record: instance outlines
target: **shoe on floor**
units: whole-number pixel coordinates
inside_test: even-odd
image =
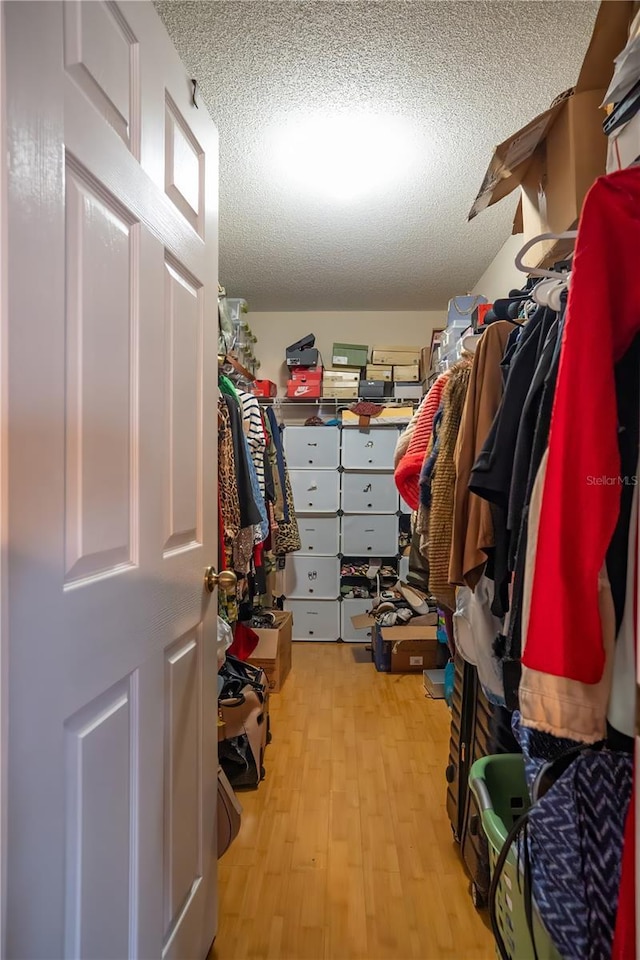
[[[403,596],[417,614],[422,615],[429,613],[429,607],[426,594],[423,593],[415,588],[411,587],[406,584],[402,584],[400,589]]]

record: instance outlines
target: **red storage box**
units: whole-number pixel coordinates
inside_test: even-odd
[[[309,368],[297,367],[299,368],[291,368],[290,373],[290,378],[292,382],[299,383],[322,383],[323,367]]]
[[[253,386],[253,394],[257,397],[272,398],[277,396],[277,385],[273,382],[269,380],[255,380]]]
[[[493,303],[484,303],[486,304],[481,304],[474,310],[472,318],[472,327],[476,330],[483,326],[484,327],[486,314],[493,307]]]
[[[299,381],[289,380],[287,386],[287,397],[290,399],[319,399],[321,395],[321,380],[319,379],[313,382],[304,383]]]

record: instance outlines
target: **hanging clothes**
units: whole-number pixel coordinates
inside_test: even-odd
[[[440,375],[429,391],[423,404],[405,454],[396,466],[394,477],[398,491],[408,505],[414,510],[418,509],[419,499],[419,478],[432,431],[433,419],[441,403],[445,387],[449,377],[448,371]]]
[[[640,327],[640,271],[636,262],[640,245],[640,169],[630,168],[599,179],[591,189],[584,203],[576,247],[549,441],[548,457],[532,581],[531,602],[523,661],[527,668],[555,677],[592,685],[601,682],[605,666],[605,629],[601,607],[601,574],[619,513],[621,494],[614,364],[622,358]],[[553,596],[554,643],[548,643],[548,599]],[[551,687],[544,692],[547,699],[560,696],[559,689]],[[581,429],[575,429],[577,414]]]
[[[256,472],[260,490],[264,497],[265,491],[264,455],[266,448],[266,442],[260,406],[257,397],[237,389],[238,396],[241,404],[244,426],[251,456]]]
[[[271,433],[276,449],[276,456],[277,468],[283,493],[283,519],[278,521],[278,529],[275,539],[274,552],[277,557],[300,550],[302,545],[300,537],[293,496],[282,439],[280,426],[272,408],[267,408],[267,415],[271,428]]]
[[[444,392],[442,421],[440,429],[437,456],[430,482],[430,506],[428,522],[428,534],[427,555],[429,567],[429,589],[440,605],[452,611],[456,608],[455,588],[449,583],[449,562],[453,531],[454,502],[456,478],[455,453],[457,439],[473,363],[468,359],[453,367]]]
[[[420,403],[414,412],[410,421],[406,428],[400,433],[394,453],[394,470],[406,453],[411,439],[416,429],[417,423],[420,418],[422,409],[427,400],[428,393],[422,399]]]
[[[513,467],[519,427],[526,398],[549,331],[555,320],[555,313],[539,307],[520,335],[505,370],[504,359],[501,366],[505,374],[504,392],[492,424],[483,446],[470,474],[468,490],[490,503],[494,538],[492,554],[491,574],[496,587],[491,608],[496,616],[503,617],[509,609],[508,589],[511,577],[509,558],[508,506],[513,477]]]
[[[467,585],[473,590],[485,570],[489,552],[494,546],[493,526],[489,504],[471,492],[468,486],[472,468],[482,448],[490,429],[501,399],[503,387],[500,365],[508,339],[514,325],[508,321],[498,321],[491,324],[484,333],[475,354],[456,449],[456,480],[452,545],[449,573],[449,583],[459,585]]]
[[[233,441],[229,411],[224,398],[220,397],[218,403],[219,418],[218,441],[218,480],[219,502],[223,530],[225,549],[230,549],[239,532],[241,525],[241,518]]]

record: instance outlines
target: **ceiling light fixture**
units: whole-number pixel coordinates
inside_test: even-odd
[[[340,114],[288,119],[273,132],[272,153],[277,175],[289,188],[293,186],[307,194],[314,194],[333,201],[353,201],[376,192],[403,179],[411,165],[414,153],[409,123],[399,118],[368,113]]]

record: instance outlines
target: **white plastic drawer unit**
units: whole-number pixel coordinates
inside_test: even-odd
[[[328,557],[305,555],[297,553],[287,558],[285,570],[285,596],[293,598],[312,598],[322,600],[336,599],[340,593],[339,577],[340,573],[340,563],[337,557]]]
[[[411,508],[400,495],[400,511],[404,514],[409,514],[413,513]]]
[[[342,464],[345,470],[373,470],[392,471],[394,466],[394,453],[399,434],[397,429],[392,427],[373,427],[367,431],[345,427],[342,432]]]
[[[338,427],[303,427],[291,426],[284,429],[284,443],[287,461],[288,469],[335,470],[340,464],[340,433]]]
[[[357,615],[364,614],[371,610],[372,603],[372,599],[348,599],[341,602],[341,640],[348,642],[371,642],[372,632],[371,628],[363,630],[358,630],[354,628],[351,622],[351,618]]]
[[[299,515],[298,520],[298,526],[302,545],[300,553],[324,556],[336,556],[340,549],[340,521],[338,517],[324,517]]]
[[[365,516],[353,516],[347,515],[343,516],[342,533],[342,549],[344,554],[348,556],[395,556],[398,552],[398,518],[394,515],[380,515],[370,514]]]
[[[314,513],[336,514],[339,508],[340,498],[340,475],[337,469],[333,471],[299,470],[291,470],[290,474],[295,510],[297,514]]]
[[[291,611],[293,615],[293,640],[300,641],[336,641],[340,635],[340,605],[338,601],[326,601],[286,600],[284,606],[285,610]]]
[[[362,514],[371,513],[395,513],[398,509],[398,493],[395,485],[393,473],[382,473],[348,472],[344,471],[342,478],[342,508],[345,513]]]

